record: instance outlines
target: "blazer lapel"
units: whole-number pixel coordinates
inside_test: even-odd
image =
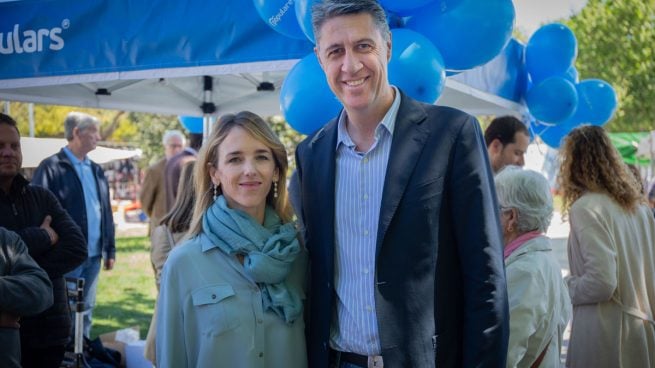
[[[429,135],[429,127],[424,122],[427,116],[422,105],[401,92],[401,102],[396,119],[391,148],[386,172],[380,212],[376,245],[376,257],[379,252],[384,237],[405,190],[416,163]]]

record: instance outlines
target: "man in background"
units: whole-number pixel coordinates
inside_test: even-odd
[[[484,135],[490,162],[495,175],[503,168],[508,165],[524,166],[524,157],[528,147],[530,138],[529,133],[525,124],[515,117],[511,116],[502,116],[494,119],[485,131]]]
[[[202,143],[202,134],[194,133],[190,133],[189,146],[177,154],[168,159],[166,163],[165,172],[166,202],[166,212],[170,211],[177,195],[178,183],[179,183],[181,170],[185,163],[195,160]]]
[[[150,219],[148,235],[158,225],[160,220],[166,213],[166,198],[165,175],[166,162],[172,157],[179,153],[184,149],[185,143],[185,138],[181,131],[177,130],[167,130],[164,134],[162,139],[164,147],[164,157],[159,160],[147,169],[141,188],[139,197],[142,210]]]
[[[68,144],[58,153],[43,160],[35,171],[32,182],[51,190],[81,229],[86,241],[87,257],[82,264],[65,276],[85,278],[84,295],[85,310],[83,334],[90,337],[93,309],[95,305],[98,278],[103,258],[105,271],[113,269],[115,260],[115,235],[108,183],[101,167],[87,157],[88,153],[95,149],[99,137],[99,121],[93,116],[78,112],[70,112],[65,119],[65,134]]]
[[[51,307],[39,314],[22,319],[20,332],[22,355],[22,364],[24,368],[37,367],[42,368],[49,367],[58,368],[64,357],[65,347],[69,341],[71,325],[64,275],[79,266],[86,258],[86,244],[79,228],[49,190],[31,184],[19,173],[22,163],[22,152],[20,144],[20,136],[14,120],[8,115],[0,114],[0,225],[17,233],[26,245],[30,255],[47,274],[52,285],[54,301]]]

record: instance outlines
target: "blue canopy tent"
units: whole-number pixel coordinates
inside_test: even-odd
[[[285,75],[298,60],[312,51],[313,45],[307,41],[288,38],[272,30],[258,15],[250,0],[193,0],[182,2],[171,0],[148,1],[126,0],[84,0],[26,0],[0,3],[0,100],[32,102],[194,116],[214,116],[247,109],[265,116],[280,113],[279,90]],[[522,60],[524,47],[513,40],[503,52],[486,65],[448,78],[444,92],[437,103],[460,108],[472,114],[525,114],[525,108],[520,99],[525,77]]]

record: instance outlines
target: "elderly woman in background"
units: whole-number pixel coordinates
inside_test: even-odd
[[[156,353],[158,367],[276,367],[303,368],[307,366],[302,308],[305,255],[298,241],[286,190],[287,155],[284,147],[265,121],[252,112],[222,116],[201,151],[196,166],[195,182],[197,199],[188,240],[172,250],[164,267],[158,305]]]
[[[506,166],[495,178],[505,245],[504,255],[505,260],[510,313],[510,336],[508,350],[507,367],[558,367],[560,363],[560,353],[563,333],[570,317],[570,302],[566,288],[561,276],[561,268],[553,254],[549,238],[544,235],[552,217],[553,203],[548,182],[541,174],[528,170],[522,170],[516,166]]]
[[[153,231],[151,237],[151,260],[155,274],[155,278],[157,290],[160,290],[160,282],[161,272],[171,250],[179,243],[189,230],[191,221],[191,217],[195,200],[195,191],[193,183],[193,178],[195,159],[184,164],[181,170],[180,180],[178,184],[177,196],[171,210],[161,219],[159,225]],[[144,351],[144,356],[153,363],[156,363],[155,354],[156,316],[157,312],[155,307],[146,339]]]
[[[568,253],[571,275],[567,280],[573,308],[572,329],[566,364],[570,367],[655,367],[655,222],[635,179],[622,162],[619,154],[602,128],[595,126],[583,126],[573,130],[567,137],[561,152],[562,158],[559,180],[563,195],[563,207],[569,216],[571,227],[568,246]]]

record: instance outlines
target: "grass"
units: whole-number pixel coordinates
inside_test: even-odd
[[[93,324],[91,334],[92,338],[104,333],[133,326],[139,326],[141,340],[145,339],[153,312],[156,295],[156,290],[153,271],[151,265],[149,253],[149,241],[147,237],[116,238],[117,258],[114,269],[110,271],[101,271],[96,300],[96,305],[93,315]]]

